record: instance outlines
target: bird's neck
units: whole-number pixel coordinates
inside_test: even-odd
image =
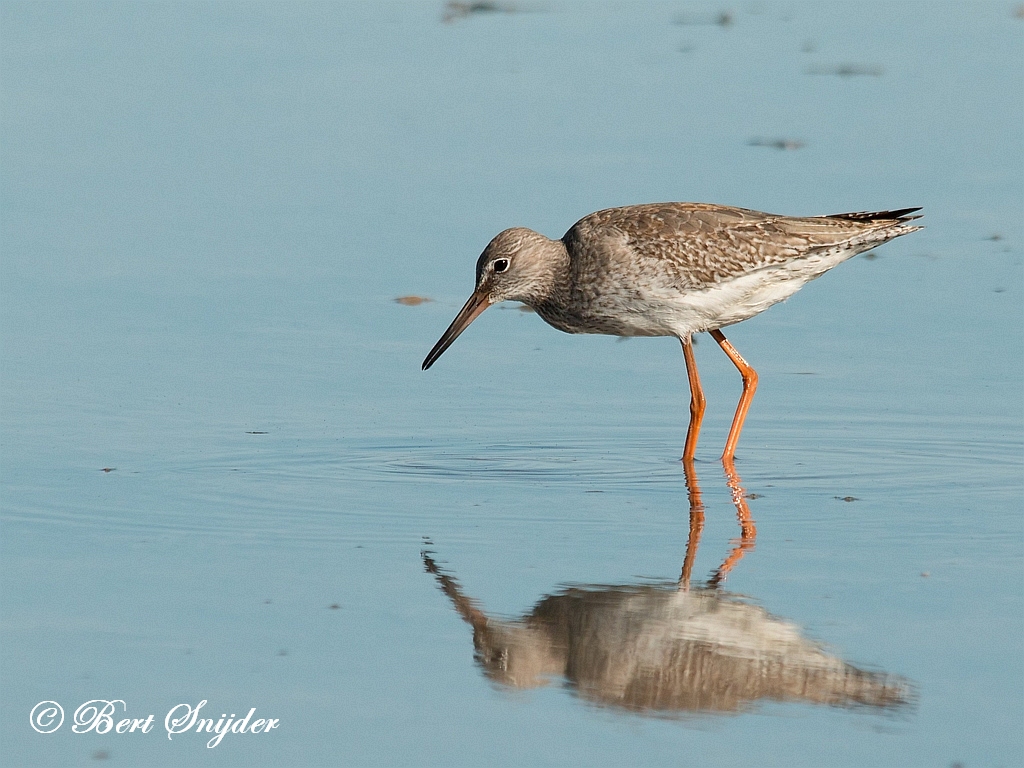
[[[547,273],[544,277],[544,294],[538,297],[542,301],[556,300],[568,296],[571,286],[571,260],[563,240],[549,240],[545,245],[546,254],[543,260]]]

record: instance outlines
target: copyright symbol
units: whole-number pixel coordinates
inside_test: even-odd
[[[31,711],[30,716],[30,724],[35,731],[45,734],[54,732],[61,727],[64,719],[64,713],[62,708],[57,702],[51,701],[42,701],[35,706]]]

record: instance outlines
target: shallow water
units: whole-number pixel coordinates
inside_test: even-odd
[[[1024,24],[1009,4],[574,5],[567,2],[444,20],[441,4],[2,5],[2,741],[10,764],[676,764],[708,765],[1012,765],[1024,761]],[[511,224],[555,235],[593,209],[663,199],[705,200],[794,214],[924,205],[926,229],[845,264],[728,336],[761,375],[731,486],[717,457],[740,382],[732,366],[704,336],[696,349],[709,405],[695,468],[699,505],[678,461],[687,419],[686,378],[678,341],[563,335],[532,314],[492,309],[427,374],[418,365],[471,290],[474,259],[492,235]],[[675,609],[633,610],[622,595],[667,600],[686,565],[691,593],[770,632],[798,637],[852,668],[896,682],[897,706],[762,693],[715,706],[715,681],[746,679],[725,651],[704,657],[692,650],[692,622]],[[269,734],[231,734],[209,750],[204,735],[163,732],[163,717],[174,705],[208,700],[206,713],[280,718]],[[500,673],[512,653],[487,656],[466,615],[510,629],[529,654],[551,631],[557,658],[528,686]],[[156,716],[152,733],[72,734],[75,707],[91,699],[124,699],[128,717]],[[631,691],[659,679],[662,705],[624,707],[595,671],[638,659]],[[579,627],[640,627],[556,634],[550,621],[521,641],[518,627],[584,593]],[[28,714],[39,701],[61,703],[69,720],[55,734],[32,731]],[[704,623],[703,648],[748,648]],[[742,536],[740,486],[757,538]],[[681,668],[708,696],[673,686]],[[430,297],[414,307],[393,302],[403,294]]]

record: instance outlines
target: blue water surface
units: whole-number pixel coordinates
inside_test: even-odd
[[[6,3],[0,4],[0,576],[0,737],[6,765],[564,765],[1009,766],[1024,763],[1024,524],[1024,86],[1024,19],[1013,3],[496,3],[491,11],[433,3]],[[637,590],[678,579],[691,537],[692,498],[678,460],[689,414],[685,371],[677,340],[563,335],[513,305],[492,308],[425,374],[419,364],[472,289],[475,258],[496,232],[518,224],[558,237],[579,217],[603,207],[664,200],[702,200],[800,216],[923,205],[925,229],[844,264],[781,305],[727,333],[761,378],[735,464],[757,540],[740,541],[735,494],[718,460],[740,388],[737,372],[707,336],[696,347],[709,406],[696,463],[705,521],[691,574],[702,587],[737,549],[741,555],[718,588],[728,604],[754,606],[852,666],[905,681],[905,702],[895,708],[756,699],[733,711],[626,708],[588,694],[577,675],[552,675],[535,688],[504,681],[474,648],[474,630],[439,577],[446,574],[493,627],[530,614],[536,604],[571,588]],[[205,713],[280,719],[268,734],[230,734],[214,749],[192,731],[167,739],[163,717],[173,706],[207,700]],[[72,733],[74,709],[88,700],[123,700],[124,717],[155,716],[151,733]],[[68,720],[51,735],[33,731],[28,713],[44,699],[62,704]]]

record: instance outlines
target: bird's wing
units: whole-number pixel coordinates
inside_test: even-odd
[[[816,251],[859,242],[883,242],[891,237],[914,229],[903,225],[908,211],[900,211],[801,218],[781,216],[740,208],[694,203],[662,203],[610,209],[593,213],[576,223],[563,238],[570,253],[588,260],[629,261],[635,271],[657,274],[661,280],[668,279],[680,289],[698,289],[765,267],[804,257]],[[885,233],[895,227],[901,231]]]

